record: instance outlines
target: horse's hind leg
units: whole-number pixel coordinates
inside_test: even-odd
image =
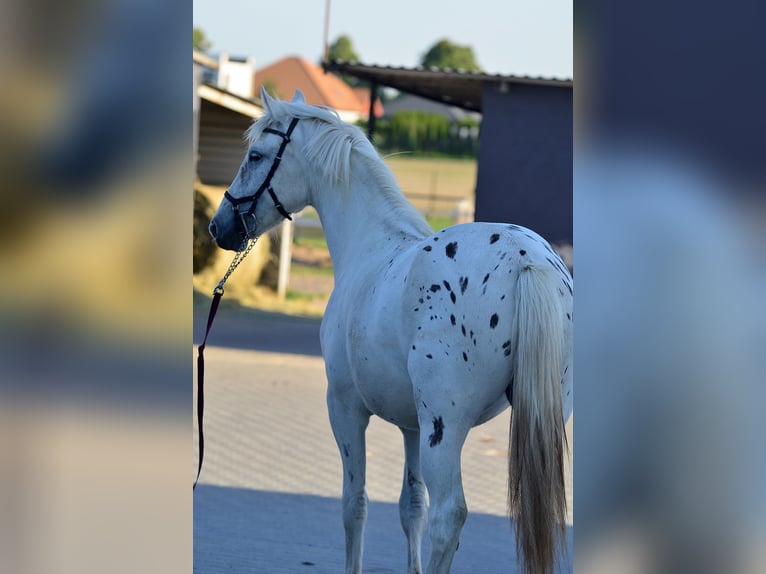
[[[346,555],[345,570],[346,574],[361,574],[362,568],[363,540],[367,511],[367,495],[365,490],[366,470],[365,432],[370,416],[361,402],[347,396],[339,397],[331,389],[328,393],[328,409],[332,428],[341,456],[343,468],[343,487],[342,500]]]
[[[408,542],[408,574],[421,574],[421,546],[423,533],[427,522],[427,510],[426,493],[421,470],[420,455],[420,431],[401,429],[403,434],[405,451],[405,460],[403,484],[399,502],[400,520]]]
[[[420,412],[421,437],[420,441],[422,470],[430,498],[429,521],[429,531],[431,543],[431,551],[426,574],[445,574],[449,572],[459,541],[459,536],[467,516],[467,508],[463,492],[460,463],[461,450],[469,429],[457,418]]]

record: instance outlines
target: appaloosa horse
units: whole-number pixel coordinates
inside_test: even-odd
[[[406,458],[400,504],[401,522],[409,544],[408,573],[421,573],[420,544],[427,522],[431,543],[427,574],[448,573],[467,512],[461,480],[460,453],[469,430],[512,406],[509,452],[509,507],[516,526],[516,547],[524,573],[551,573],[565,527],[564,454],[566,443],[564,425],[572,410],[572,279],[565,265],[546,241],[528,228],[505,223],[474,223],[458,225],[433,233],[419,213],[405,200],[393,176],[361,130],[341,121],[333,110],[307,105],[299,92],[291,102],[275,101],[262,91],[266,114],[248,130],[249,149],[209,228],[219,246],[239,252],[251,240],[309,204],[320,216],[334,266],[335,286],[322,323],[321,342],[329,386],[327,397],[330,419],[343,464],[343,518],[346,535],[346,573],[360,573],[367,502],[365,487],[365,429],[374,414],[401,428]]]

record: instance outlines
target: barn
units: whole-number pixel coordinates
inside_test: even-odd
[[[482,113],[476,188],[475,220],[480,221],[509,221],[529,227],[559,246],[572,245],[573,83],[571,79],[561,79],[475,73],[447,70],[379,66],[336,61],[324,62],[325,70],[353,76],[370,83],[371,97],[375,98],[379,87],[385,86],[428,99]],[[374,130],[374,118],[370,118],[370,127]]]

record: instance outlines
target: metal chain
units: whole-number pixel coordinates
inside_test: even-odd
[[[213,291],[213,294],[224,294],[224,284],[235,269],[242,262],[252,249],[257,241],[257,237],[249,240],[245,249],[237,252],[234,257],[227,271],[221,280],[217,285]]]

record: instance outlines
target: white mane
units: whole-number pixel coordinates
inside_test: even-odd
[[[313,189],[322,189],[324,181],[330,181],[349,187],[351,180],[351,168],[352,154],[366,166],[375,184],[389,200],[392,212],[398,217],[408,217],[424,235],[430,235],[433,231],[420,214],[404,197],[393,175],[363,132],[357,127],[342,121],[336,111],[329,108],[310,105],[302,102],[292,102],[270,99],[265,114],[246,131],[246,139],[250,145],[259,137],[265,128],[270,127],[286,130],[291,116],[310,122],[311,129],[306,131],[308,136],[301,146],[311,170],[312,184]]]

